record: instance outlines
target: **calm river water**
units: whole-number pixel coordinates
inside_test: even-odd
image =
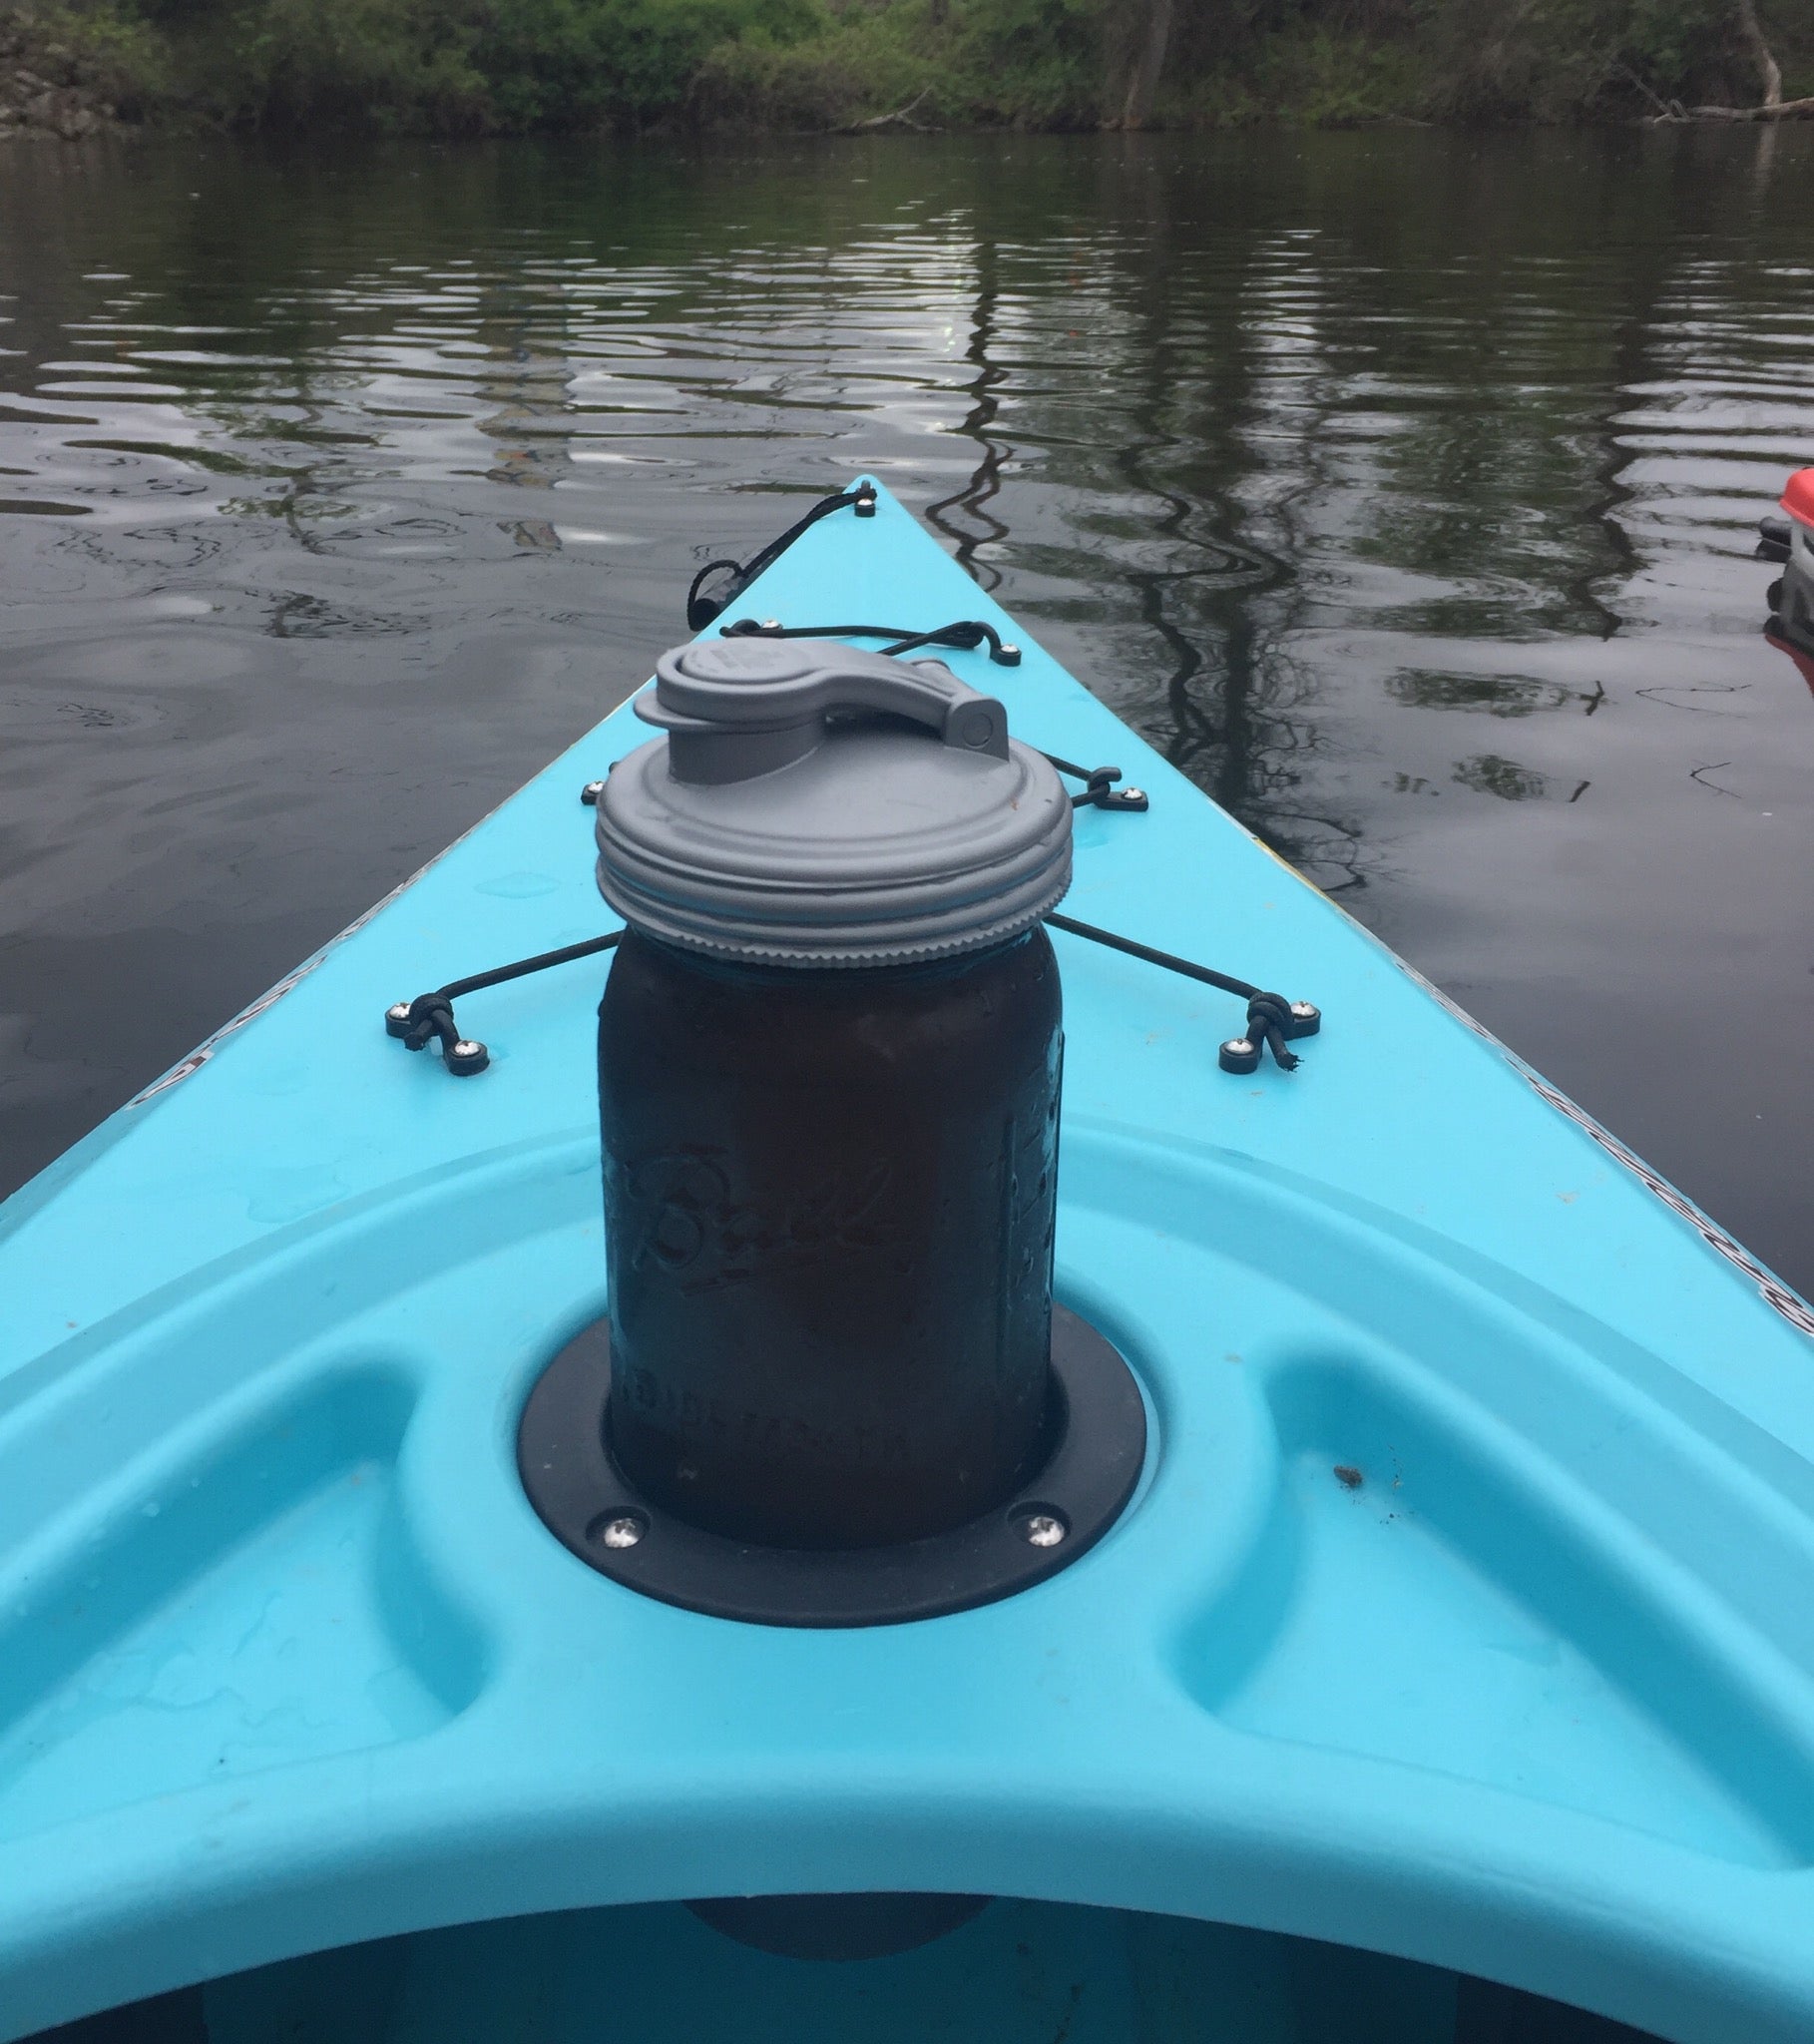
[[[1416,133],[1199,139],[946,139],[741,145],[700,154],[532,145],[260,153],[214,143],[117,151],[0,147],[0,1192],[23,1180],[594,723],[677,637],[693,567],[758,542],[860,466],[882,474],[1061,658],[1197,780],[1805,1289],[1814,1285],[1814,697],[1759,633],[1770,570],[1752,560],[1753,521],[1814,449],[1814,265],[1806,214],[1814,135],[1808,132],[1485,138]]]

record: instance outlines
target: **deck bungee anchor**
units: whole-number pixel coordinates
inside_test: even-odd
[[[624,933],[616,930],[598,938],[538,954],[459,979],[387,1009],[385,1019],[388,1033],[402,1041],[407,1049],[418,1052],[432,1040],[441,1041],[445,1067],[456,1076],[473,1076],[489,1067],[489,1054],[484,1043],[460,1037],[450,1005],[455,998],[613,949]]]

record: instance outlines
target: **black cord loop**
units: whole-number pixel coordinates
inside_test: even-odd
[[[438,992],[430,992],[387,1012],[387,1029],[413,1051],[424,1049],[431,1038],[438,1037],[446,1049],[459,1039],[450,1001]]]
[[[1113,811],[1145,812],[1149,806],[1149,799],[1144,790],[1134,785],[1118,791],[1114,784],[1122,779],[1122,769],[1112,766],[1089,768],[1046,752],[1043,756],[1059,772],[1086,781],[1085,791],[1072,797],[1072,807],[1092,806]]]
[[[1250,983],[1099,927],[1051,911],[1044,919],[1048,925],[1247,1000],[1247,1035],[1222,1042],[1217,1057],[1222,1070],[1243,1075],[1258,1070],[1262,1049],[1269,1049],[1280,1070],[1290,1072],[1302,1062],[1288,1047],[1288,1041],[1319,1033],[1321,1013],[1311,1002],[1293,1002]]]
[[[711,561],[695,575],[687,593],[686,616],[689,631],[700,632],[814,524],[844,508],[852,508],[858,517],[874,517],[876,507],[875,485],[862,481],[851,490],[821,500],[791,526],[742,563],[727,559]],[[703,583],[713,574],[728,570],[731,580],[716,596],[701,594]]]
[[[799,627],[785,627],[776,620],[741,618],[718,629],[725,638],[760,638],[777,640],[874,637],[894,641],[878,650],[889,657],[930,646],[970,652],[987,643],[991,662],[1010,669],[1019,665],[1023,656],[1018,646],[1003,641],[996,629],[981,620],[962,620],[924,631],[870,624]]]
[[[1295,1070],[1300,1061],[1285,1045],[1292,1026],[1292,1006],[1276,993],[1259,992],[1249,999],[1245,1038],[1231,1041],[1229,1049],[1237,1063],[1240,1055],[1233,1051],[1233,1041],[1244,1041],[1252,1047],[1254,1068],[1258,1063],[1258,1049],[1263,1042],[1282,1070]]]
[[[451,1002],[471,993],[612,949],[620,943],[625,931],[619,930],[606,935],[473,974],[389,1007],[385,1017],[387,1032],[411,1051],[422,1051],[432,1039],[440,1039],[444,1066],[457,1076],[472,1076],[488,1068],[490,1052],[482,1042],[460,1037]]]

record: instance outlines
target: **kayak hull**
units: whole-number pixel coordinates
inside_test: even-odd
[[[1071,913],[1316,1002],[1327,1019],[1296,1073],[1225,1074],[1215,1052],[1242,1020],[1230,997],[1061,936],[1068,1039],[1057,1291],[1128,1356],[1148,1402],[1148,1456],[1132,1504],[1096,1549],[1023,1596],[914,1625],[818,1632],[731,1623],[643,1598],[587,1569],[536,1518],[514,1466],[522,1404],[547,1361],[606,1305],[593,1059],[601,958],[469,997],[492,1068],[462,1081],[384,1035],[387,1005],[493,961],[576,942],[605,928],[578,791],[644,735],[624,708],[415,880],[0,1211],[0,2037],[294,1956],[451,1926],[697,1896],[892,1890],[990,1894],[1281,1932],[1527,1987],[1694,2044],[1807,2036],[1814,2013],[1814,1632],[1804,1615],[1814,1549],[1814,1319],[1789,1290],[1201,796],[989,604],[884,491],[873,519],[827,518],[738,604],[758,617],[988,618],[1026,649],[1012,674],[954,653],[953,669],[1006,701],[1015,734],[1070,759],[1114,762],[1152,798],[1145,815],[1080,809]]]

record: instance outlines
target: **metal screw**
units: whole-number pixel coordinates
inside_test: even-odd
[[[646,1530],[644,1521],[635,1514],[623,1514],[608,1520],[602,1528],[600,1536],[606,1548],[617,1550],[629,1549],[640,1543]]]
[[[1130,786],[1123,791],[1123,796],[1126,801],[1133,803],[1146,800],[1144,790],[1136,786]]]
[[[1243,1058],[1252,1054],[1253,1044],[1245,1038],[1226,1040],[1220,1048],[1231,1057]]]
[[[1290,1003],[1290,1011],[1294,1018],[1301,1020],[1307,1020],[1317,1015],[1318,1011],[1313,1004],[1302,1001]]]
[[[998,658],[1004,662],[1018,661],[1021,657],[1021,650],[1018,645],[1011,642],[1005,642],[1001,645]]]
[[[457,1058],[465,1059],[474,1057],[480,1054],[483,1048],[480,1043],[470,1040],[457,1040],[451,1048],[451,1055]]]
[[[1020,1522],[1019,1529],[1027,1542],[1039,1548],[1048,1549],[1055,1547],[1066,1538],[1067,1528],[1061,1519],[1049,1513],[1033,1513]]]
[[[761,629],[766,632],[778,632],[783,629],[780,620],[773,618],[761,620]]]
[[[582,803],[586,805],[596,805],[602,794],[606,783],[603,779],[594,779],[584,785],[581,792]]]
[[[385,1013],[388,1021],[399,1023],[407,1022],[410,1017],[410,1003],[400,1001],[390,1006]]]

